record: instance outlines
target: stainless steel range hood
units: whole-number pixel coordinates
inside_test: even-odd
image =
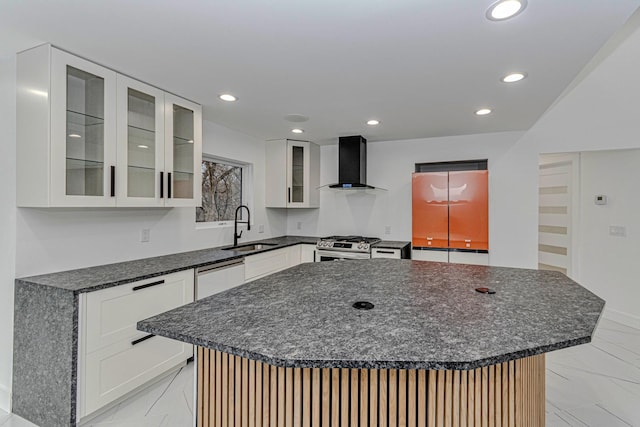
[[[339,137],[338,174],[338,183],[330,184],[328,188],[347,190],[370,189],[377,189],[367,184],[367,160],[366,139],[359,135],[351,136]]]

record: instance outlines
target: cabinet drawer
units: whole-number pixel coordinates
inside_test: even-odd
[[[85,351],[89,353],[123,340],[138,338],[142,334],[136,330],[137,322],[193,301],[194,283],[194,273],[192,269],[180,272],[132,283],[86,294],[85,316],[86,321],[85,328],[86,346]]]
[[[374,258],[384,258],[401,259],[401,254],[399,249],[376,248],[373,248],[372,251],[371,257]]]
[[[450,251],[449,256],[449,262],[452,263],[470,264],[479,265],[489,265],[489,254],[481,252],[477,253],[472,252]]]
[[[428,250],[412,249],[412,260],[422,261],[445,262],[449,262],[449,254],[448,250]]]
[[[250,281],[287,268],[291,267],[290,253],[289,248],[285,248],[249,256],[245,258],[245,281]]]
[[[135,345],[131,345],[131,340],[124,340],[108,346],[87,355],[85,360],[84,383],[83,416],[90,414],[181,363],[192,355],[193,346],[185,343],[161,337],[155,336]],[[147,335],[137,332],[142,337]]]

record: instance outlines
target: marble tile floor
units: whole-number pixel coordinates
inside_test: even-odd
[[[624,426],[640,427],[640,330],[630,327],[602,318],[592,343],[547,354],[547,427],[611,427]],[[192,425],[193,415],[193,362],[186,366],[86,424],[93,427],[188,427]],[[34,425],[17,416],[0,412],[0,427],[33,427]]]

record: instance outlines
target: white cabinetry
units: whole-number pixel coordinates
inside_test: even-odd
[[[449,262],[449,253],[447,249],[441,250],[427,250],[413,249],[411,256],[413,260],[422,261],[447,262]]]
[[[266,142],[266,192],[265,197],[266,207],[283,208],[313,208],[319,206],[319,193],[320,153],[319,146],[311,142],[290,140],[275,140]]]
[[[199,106],[48,45],[42,45],[19,54],[17,64],[17,205],[27,207],[158,206],[196,206],[200,204],[201,110]],[[179,138],[184,138],[183,144],[178,143]]]
[[[299,244],[301,252],[300,261],[302,263],[312,262],[316,262],[316,245],[314,244]]]
[[[115,133],[116,115],[116,73],[105,68],[45,45],[19,54],[17,66],[17,206],[115,206],[112,189],[115,178],[113,174],[116,161]]]
[[[164,187],[163,178],[165,150],[164,119],[165,104],[163,91],[124,76],[118,75],[117,112],[117,152],[118,162],[116,181],[117,186],[116,193],[118,206],[164,206],[164,196],[160,191]]]
[[[401,250],[399,249],[376,248],[373,248],[371,254],[371,258],[382,258],[401,259]]]
[[[455,251],[449,251],[449,262],[452,263],[468,264],[481,265],[489,265],[489,254],[480,252],[478,253],[473,252]]]
[[[202,125],[201,106],[170,94],[165,93],[165,165],[167,177],[166,198],[165,206],[201,206],[202,201],[201,192],[202,135]]]
[[[293,246],[269,251],[245,257],[245,282],[249,282],[258,279],[299,264],[300,262],[300,245]]]
[[[81,295],[79,317],[78,410],[79,420],[91,414],[165,372],[185,362],[193,353],[193,346],[185,343],[140,332],[136,328],[136,322],[193,301],[194,283],[194,270],[184,271]]]

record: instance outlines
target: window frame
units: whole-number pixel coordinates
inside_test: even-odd
[[[242,191],[241,204],[248,206],[251,212],[253,212],[253,165],[249,163],[214,155],[203,153],[202,158],[202,162],[206,161],[210,162],[219,163],[235,167],[240,167],[242,176]],[[234,220],[202,222],[197,222],[195,219],[195,210],[194,212],[194,221],[196,229],[228,228],[234,226]],[[251,220],[251,225],[254,225],[253,214]]]

